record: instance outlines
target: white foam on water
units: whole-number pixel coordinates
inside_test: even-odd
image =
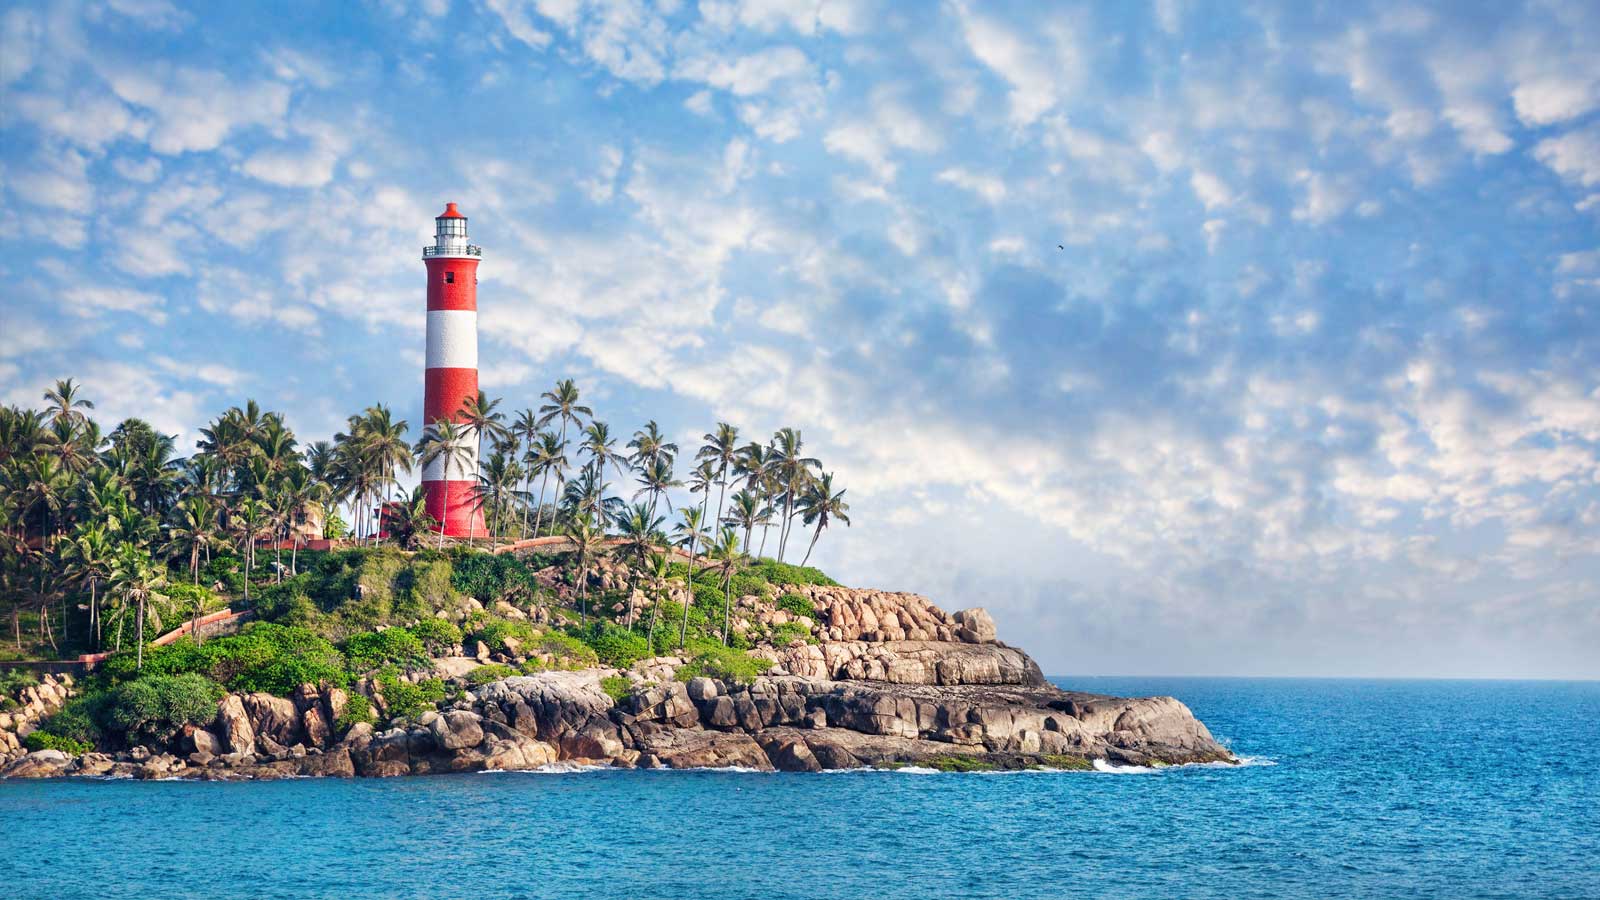
[[[1094,771],[1112,774],[1151,774],[1161,770],[1153,767],[1130,765],[1117,765],[1102,759],[1096,759],[1092,762]]]

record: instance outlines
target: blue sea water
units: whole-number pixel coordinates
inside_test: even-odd
[[[1059,684],[1121,695],[1171,694],[1183,700],[1250,764],[1239,768],[1191,767],[1157,771],[989,774],[657,772],[508,773],[383,780],[302,780],[256,783],[84,781],[0,782],[0,894],[16,898],[521,898],[1129,898],[1600,898],[1600,683],[1124,678],[1065,678]]]

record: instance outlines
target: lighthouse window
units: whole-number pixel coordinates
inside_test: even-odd
[[[446,283],[454,283],[454,271],[447,271],[445,274],[445,279]]]

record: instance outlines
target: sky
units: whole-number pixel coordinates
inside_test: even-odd
[[[190,446],[203,422],[248,397],[281,411],[304,441],[329,437],[349,414],[381,401],[419,428],[425,324],[423,246],[445,201],[459,202],[484,253],[479,290],[482,383],[515,411],[567,376],[618,433],[653,419],[688,449],[719,419],[755,439],[793,425],[847,493],[852,524],[824,533],[812,561],[848,584],[922,592],[949,610],[981,605],[1051,673],[1600,678],[1600,53],[1600,6],[1590,2],[1088,3],[843,0],[399,0],[289,5],[108,1],[3,4],[0,30],[0,402],[37,406],[53,378],[79,378],[105,424],[140,415]]]

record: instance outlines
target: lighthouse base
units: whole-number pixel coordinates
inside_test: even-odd
[[[446,536],[461,538],[489,538],[481,508],[478,504],[474,483],[469,481],[433,481],[423,483],[427,513],[436,521],[444,523],[443,532]],[[437,523],[434,527],[437,534]]]

